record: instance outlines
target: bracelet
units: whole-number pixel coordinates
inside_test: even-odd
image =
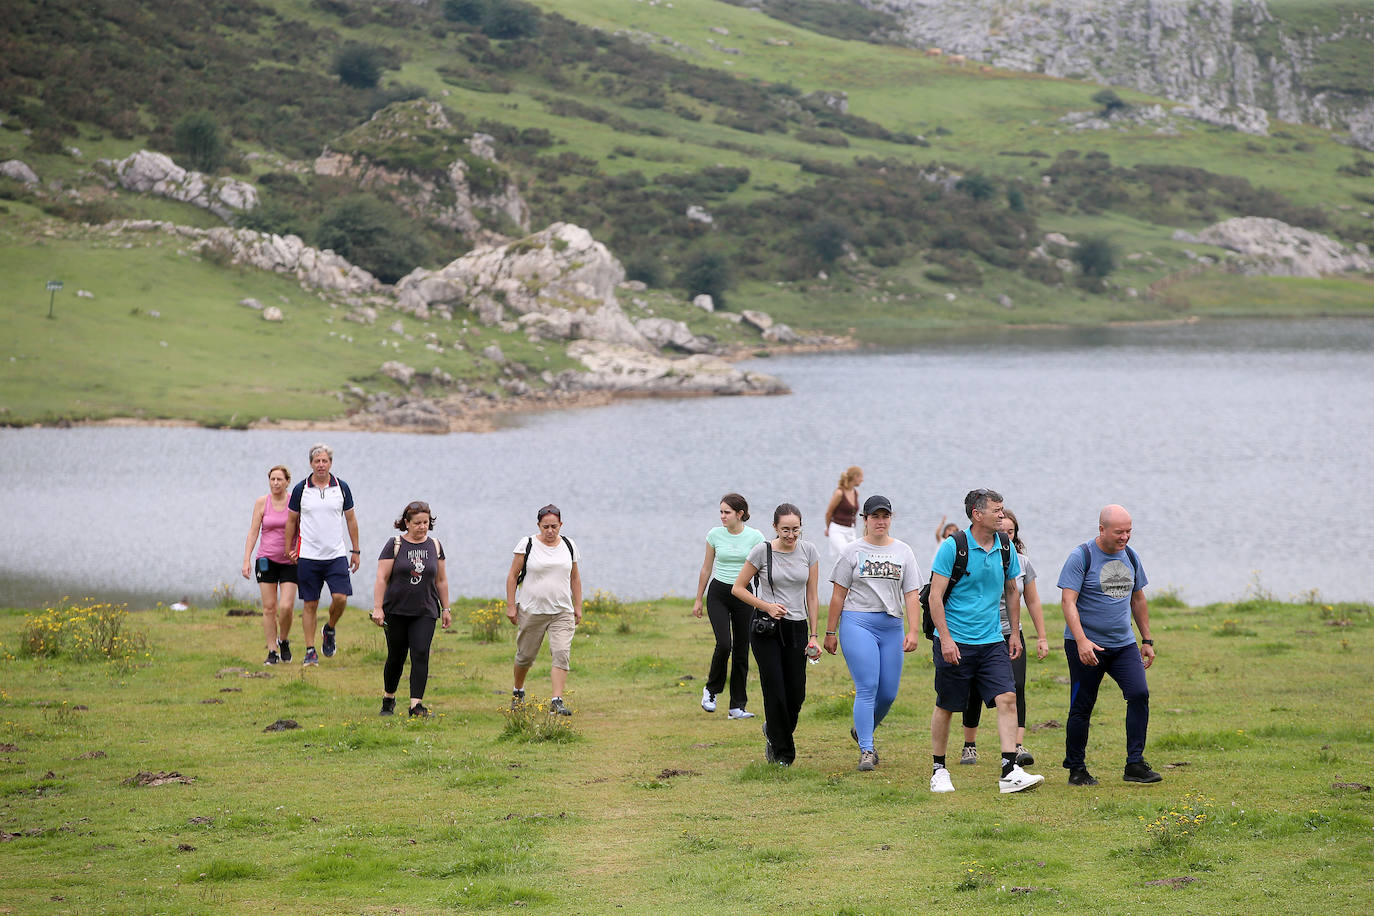
[[[830,631],[829,630],[825,631],[825,636],[835,636],[837,635],[837,631]]]
[[[1153,647],[1154,643],[1153,639],[1146,638],[1142,640],[1142,644]]]

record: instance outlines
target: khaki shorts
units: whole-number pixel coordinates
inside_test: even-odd
[[[575,629],[575,615],[571,612],[561,612],[553,614],[540,614],[521,610],[518,616],[517,645],[515,665],[522,668],[531,667],[538,653],[547,631],[553,667],[570,671],[570,651]]]

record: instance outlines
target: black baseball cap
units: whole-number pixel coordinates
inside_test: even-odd
[[[887,497],[880,495],[872,495],[864,503],[862,514],[866,516],[874,513],[878,511],[887,511],[890,515],[892,512],[892,506],[890,501]]]

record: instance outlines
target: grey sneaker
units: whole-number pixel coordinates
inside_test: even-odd
[[[555,697],[550,700],[549,708],[550,714],[569,716],[573,714],[571,709],[566,705],[561,697]]]
[[[874,770],[878,762],[876,753],[872,751],[861,751],[857,768],[858,771],[870,771]]]
[[[514,688],[512,691],[511,704],[511,708],[514,709],[523,704],[524,705],[526,693],[523,688]]]
[[[1024,746],[1018,744],[1016,750],[1016,756],[1014,762],[1017,766],[1024,767],[1029,766],[1034,764],[1034,757]]]
[[[306,653],[301,666],[317,666],[319,663],[319,659],[314,647],[307,647]]]
[[[972,746],[966,746],[962,748],[959,763],[963,765],[975,765],[978,761],[978,755],[976,747]]]

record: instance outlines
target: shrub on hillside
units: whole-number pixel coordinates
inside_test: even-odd
[[[382,282],[393,283],[429,258],[428,246],[418,236],[404,215],[371,196],[359,194],[340,199],[327,210],[317,225],[313,240],[316,247],[333,249],[337,253],[374,274]]]
[[[358,89],[370,89],[378,84],[382,72],[380,50],[374,46],[350,44],[339,51],[334,60],[334,72],[345,85]]]
[[[179,158],[196,170],[209,173],[216,171],[224,163],[226,148],[217,120],[209,113],[202,110],[185,115],[177,121],[173,129],[173,147]]]
[[[731,272],[729,262],[723,255],[713,251],[701,251],[691,256],[677,276],[677,284],[685,288],[689,299],[702,294],[710,295],[718,308],[725,304],[725,292],[731,281]]]
[[[517,0],[489,0],[487,7],[482,19],[482,30],[491,38],[506,40],[533,37],[539,33],[540,11],[535,7]]]
[[[487,11],[487,5],[486,0],[444,0],[442,7],[442,14],[446,20],[475,26],[481,23]]]
[[[1109,275],[1116,268],[1114,247],[1106,236],[1092,236],[1081,241],[1077,248],[1073,251],[1072,258],[1078,265],[1084,276],[1101,279]]]

